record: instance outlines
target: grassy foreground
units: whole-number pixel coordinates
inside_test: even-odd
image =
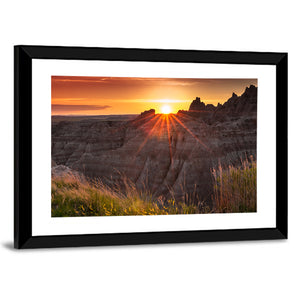
[[[73,176],[61,177],[52,177],[52,207],[51,212],[53,217],[90,216],[114,216],[137,215],[157,215],[180,214],[221,213],[256,212],[256,162],[251,158],[243,161],[241,167],[236,167],[230,166],[225,169],[220,165],[216,169],[212,169],[212,174],[214,187],[214,191],[212,197],[213,206],[210,208],[202,203],[190,201],[175,201],[174,198],[166,199],[154,197],[150,192],[137,190],[134,184],[127,179],[123,179],[123,189],[118,186],[111,188],[104,184],[100,181],[88,182]]]
[[[213,169],[212,173],[214,181],[214,193],[213,195],[214,211],[218,213],[250,212],[256,212],[257,204],[257,192],[256,185],[257,187],[256,176],[257,172],[256,161],[253,160],[253,157],[250,157],[250,160],[246,159],[243,161],[241,167],[236,167],[230,166],[224,170],[220,164],[217,169]]]
[[[81,181],[74,177],[52,177],[52,217],[91,216],[113,216],[136,215],[157,215],[180,214],[195,214],[203,212],[203,208],[196,205],[188,205],[184,203],[178,203],[173,199],[164,200],[160,198],[156,199],[148,192],[139,192],[132,183],[125,181],[125,192],[121,193],[121,189],[117,187],[113,189],[106,186],[100,181],[91,183]]]

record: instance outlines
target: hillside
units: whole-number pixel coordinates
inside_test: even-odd
[[[63,165],[80,172],[91,178],[100,178],[107,185],[121,184],[122,178],[126,177],[136,185],[138,189],[147,189],[157,197],[169,197],[171,193],[176,199],[191,201],[206,200],[209,204],[213,190],[211,170],[219,164],[226,165],[239,165],[242,158],[253,156],[256,159],[256,117],[257,87],[251,86],[240,96],[234,95],[223,104],[216,107],[202,105],[200,110],[195,109],[196,105],[191,104],[192,109],[168,115],[157,115],[154,110],[147,111],[130,121],[92,119],[66,120],[52,123],[52,160],[59,165]]]

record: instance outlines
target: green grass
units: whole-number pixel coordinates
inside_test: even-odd
[[[214,212],[220,213],[249,212],[256,212],[257,207],[256,205],[257,201],[256,182],[256,174],[257,172],[256,163],[251,156],[249,161],[248,159],[243,160],[241,167],[236,167],[230,166],[224,170],[220,164],[217,169],[213,169],[212,173],[214,181],[214,192],[213,196]]]
[[[185,195],[184,200],[180,201],[176,200],[171,196],[168,200],[161,197],[154,197],[148,190],[141,191],[136,188],[135,185],[126,178],[123,178],[122,189],[118,184],[113,187],[109,187],[99,180],[91,182],[84,181],[72,176],[64,177],[52,177],[52,217],[95,216],[114,216],[137,215],[157,215],[180,214],[221,213],[250,212],[256,212],[256,163],[251,156],[249,160],[247,159],[243,161],[240,167],[230,166],[224,169],[220,164],[217,169],[212,169],[213,183],[212,207],[205,206],[205,201],[199,201],[195,195]]]
[[[207,207],[191,204],[187,204],[183,202],[177,202],[173,199],[168,199],[156,198],[150,193],[146,191],[141,192],[136,189],[135,185],[126,179],[123,183],[125,189],[118,186],[111,188],[107,186],[100,181],[92,182],[83,182],[76,178],[70,177],[52,177],[52,217],[94,216],[114,216],[137,215],[157,215],[180,214],[194,214],[207,212]]]

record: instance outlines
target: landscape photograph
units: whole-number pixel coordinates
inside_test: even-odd
[[[51,76],[51,217],[118,216],[195,214],[238,213],[253,213],[257,211],[256,167],[257,155],[257,95],[258,83],[256,78],[162,78],[128,77]]]

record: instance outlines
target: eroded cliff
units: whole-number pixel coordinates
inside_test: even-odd
[[[241,158],[252,155],[256,158],[256,103],[257,87],[251,86],[239,97],[235,95],[222,105],[214,108],[210,106],[206,109],[202,104],[200,110],[195,112],[195,104],[192,111],[181,111],[176,114],[164,115],[155,114],[154,110],[148,111],[134,118],[131,116],[128,120],[115,117],[110,119],[84,118],[74,121],[66,118],[62,121],[52,123],[52,160],[59,165],[63,165],[80,172],[91,178],[100,178],[108,184],[114,184],[122,182],[121,178],[126,178],[135,183],[138,188],[148,190],[157,197],[169,197],[171,193],[177,199],[184,199],[188,201],[206,200],[209,204],[212,187],[211,169],[220,163],[224,166],[230,164],[239,165]]]

